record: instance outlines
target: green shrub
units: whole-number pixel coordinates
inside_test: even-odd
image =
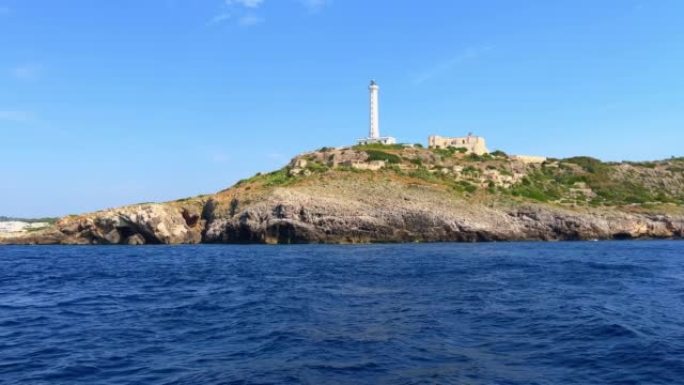
[[[306,166],[306,169],[312,172],[317,172],[321,173],[329,170],[329,166],[322,164],[318,162],[308,162]]]
[[[581,167],[586,171],[590,173],[595,173],[604,172],[608,166],[598,159],[586,156],[581,156],[577,157],[567,158],[562,160],[563,162],[575,164]]]
[[[261,182],[267,186],[272,186],[285,184],[295,178],[289,176],[289,167],[284,168],[279,170],[264,174],[260,173],[256,173],[253,177],[245,179],[240,180],[234,185],[237,187],[249,183],[257,182]]]
[[[464,167],[462,172],[465,174],[472,175],[476,176],[480,174],[480,170],[479,169],[472,166],[468,166]]]
[[[449,149],[435,148],[430,148],[430,151],[437,155],[441,156],[442,157],[449,157],[453,156],[454,152]]]
[[[401,158],[397,155],[378,150],[368,149],[364,150],[368,155],[368,161],[384,161],[388,163],[401,163]]]
[[[547,202],[553,199],[547,194],[544,190],[536,186],[526,185],[518,185],[511,188],[512,195],[531,199],[542,202]]]
[[[551,178],[543,171],[537,171],[528,174],[517,184],[510,188],[510,193],[515,196],[518,196],[542,202],[547,202],[562,199],[564,191],[568,189],[560,186],[555,180]]]
[[[287,167],[283,169],[266,174],[263,175],[259,178],[263,178],[263,182],[265,186],[277,186],[284,185],[292,181],[294,178],[289,175]]]
[[[408,175],[411,177],[431,182],[435,182],[439,181],[439,177],[438,179],[434,174],[429,172],[426,168],[421,167],[416,170],[411,171]]]
[[[360,151],[373,150],[400,150],[406,147],[402,144],[388,144],[374,143],[369,144],[363,144],[354,146],[353,149]]]
[[[554,180],[558,183],[562,185],[568,186],[572,186],[579,182],[582,183],[587,183],[587,178],[586,176],[567,173],[561,173],[552,176]]]
[[[451,157],[456,153],[460,153],[462,154],[467,152],[469,150],[465,149],[467,148],[450,146],[446,148],[431,148],[430,150],[434,153],[442,157],[449,158],[447,157]]]
[[[384,167],[384,169],[395,172],[395,173],[399,174],[403,174],[403,172],[399,166],[400,165],[394,164],[386,164]]]
[[[508,176],[513,176],[512,172],[505,168],[502,168],[498,170],[501,175]]]
[[[477,186],[467,181],[458,181],[454,186],[454,187],[457,191],[471,193],[477,191]]]
[[[636,167],[650,168],[651,169],[656,168],[657,164],[656,162],[624,162],[626,163]]]
[[[635,204],[657,201],[656,196],[643,186],[632,182],[622,182],[618,183],[611,181],[602,181],[594,183],[590,182],[592,189],[604,204],[612,205],[617,204],[628,204],[637,203]]]

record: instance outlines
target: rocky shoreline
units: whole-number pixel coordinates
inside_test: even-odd
[[[509,209],[478,206],[465,207],[459,212],[454,210],[428,211],[407,204],[394,206],[391,210],[381,207],[350,207],[343,204],[309,196],[304,204],[298,199],[276,199],[264,201],[227,217],[216,211],[217,201],[209,200],[202,206],[173,206],[161,204],[149,204],[110,210],[82,216],[64,218],[48,230],[0,238],[0,244],[123,244],[127,245],[160,244],[237,243],[272,244],[325,243],[339,244],[387,242],[460,242],[593,240],[655,238],[684,238],[684,217],[680,216],[599,212],[576,212],[536,205],[527,205]],[[280,191],[275,197],[289,194]]]
[[[163,203],[135,205],[63,218],[47,229],[20,234],[0,234],[0,244],[119,244],[130,245],[153,244],[248,243],[254,244],[420,242],[538,241],[632,239],[652,238],[667,239],[684,237],[684,208],[679,201],[684,194],[683,159],[644,165],[587,163],[585,159],[530,164],[504,155],[474,159],[458,153],[442,153],[416,148],[392,148],[386,149],[326,149],[298,156],[284,169],[250,178],[216,194]],[[615,197],[617,191],[626,199],[663,199],[660,203],[631,204],[606,201]]]

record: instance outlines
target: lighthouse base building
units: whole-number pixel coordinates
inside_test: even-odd
[[[393,137],[380,137],[376,138],[363,138],[358,140],[357,142],[359,145],[376,144],[380,144],[387,145],[396,144],[397,142],[395,138]]]

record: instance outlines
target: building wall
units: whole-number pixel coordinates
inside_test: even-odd
[[[448,148],[448,147],[465,148],[470,153],[474,153],[478,155],[486,154],[489,152],[486,147],[486,143],[484,138],[470,135],[465,137],[444,137],[433,135],[428,137],[428,148]]]
[[[528,164],[542,163],[546,161],[547,159],[546,157],[540,156],[517,155],[512,155],[511,158],[522,162]]]

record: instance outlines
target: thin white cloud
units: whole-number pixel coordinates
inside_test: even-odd
[[[332,3],[332,0],[299,0],[300,3],[306,7],[309,11],[314,12],[318,12],[322,10],[324,8]]]
[[[449,59],[436,64],[432,67],[419,73],[414,79],[414,84],[419,85],[424,83],[434,78],[449,72],[459,65],[463,63],[478,59],[484,54],[493,48],[488,46],[487,47],[473,48],[466,49],[457,55]]]
[[[221,12],[211,18],[207,23],[208,26],[212,26],[231,21],[240,26],[247,27],[259,24],[265,19],[253,13],[255,11],[264,3],[264,0],[224,0],[223,8]]]
[[[224,12],[219,14],[218,14],[209,20],[207,24],[208,26],[220,24],[227,21],[231,19],[232,15],[228,12]]]
[[[231,6],[235,5],[242,6],[248,8],[257,8],[259,7],[263,4],[264,0],[226,0],[225,3],[227,6]]]
[[[256,15],[245,15],[239,19],[238,24],[243,27],[249,27],[254,26],[260,24],[264,22],[264,19]]]
[[[223,0],[222,11],[211,18],[207,22],[208,27],[224,23],[229,21],[243,27],[248,27],[257,25],[262,23],[266,20],[256,12],[265,4],[265,0]],[[316,13],[331,4],[333,0],[292,0],[302,6],[312,13]]]
[[[31,122],[34,118],[33,114],[26,111],[16,110],[0,110],[0,121],[3,121],[17,123],[26,123]]]
[[[33,64],[24,64],[11,69],[11,74],[15,79],[27,81],[33,81],[38,80],[43,70],[41,65]]]

